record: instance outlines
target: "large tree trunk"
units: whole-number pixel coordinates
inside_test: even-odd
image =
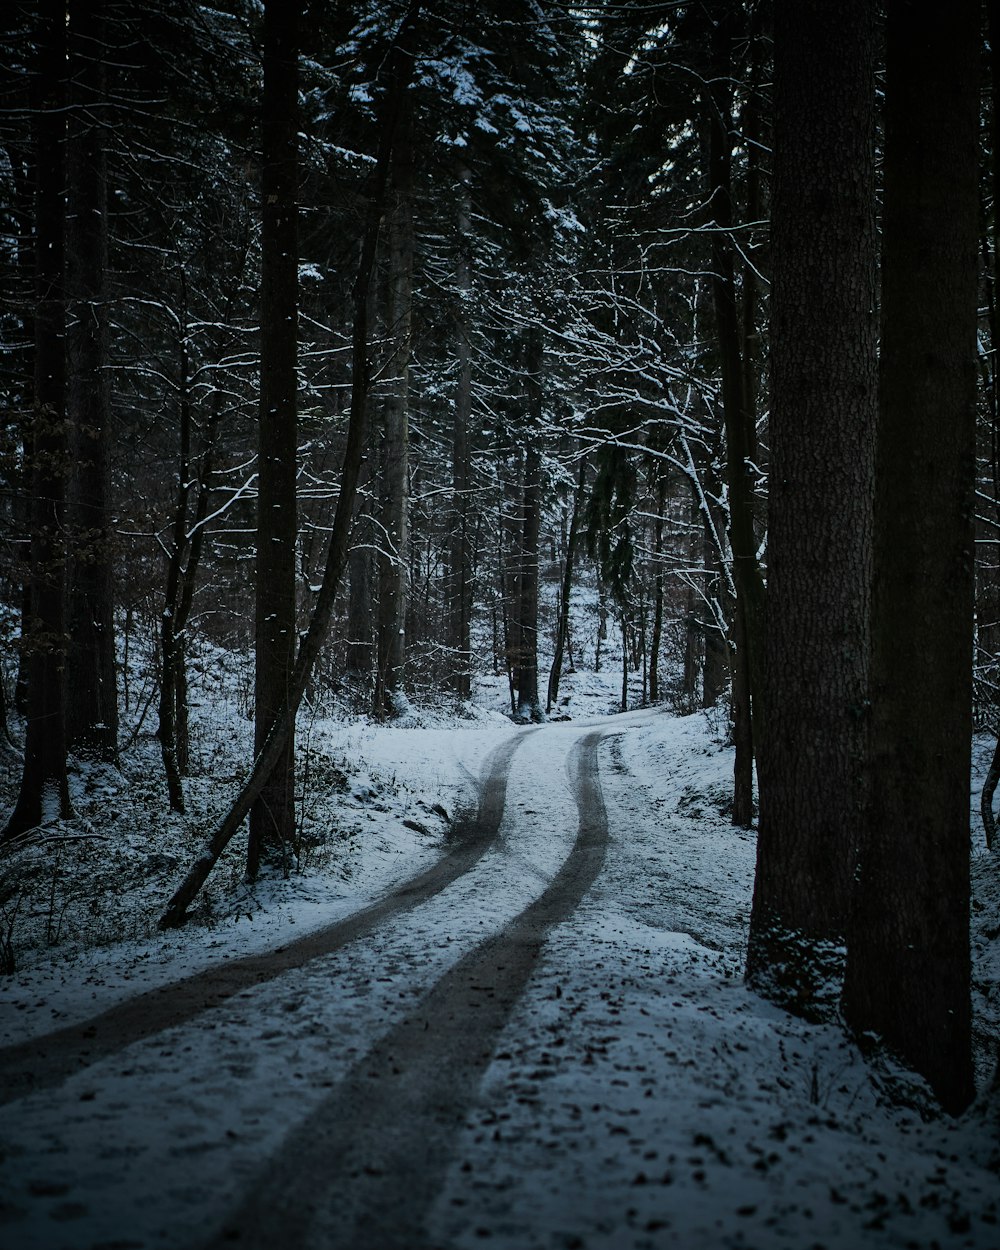
[[[377,651],[374,709],[378,715],[391,715],[399,710],[404,666],[408,560],[408,394],[414,250],[412,191],[413,172],[412,135],[407,106],[394,153],[392,199],[389,227],[389,330],[394,342],[392,379],[385,399],[380,483],[382,494],[381,523],[379,534],[378,579],[379,589]]]
[[[837,1002],[863,795],[862,777],[866,746],[873,475],[877,380],[874,188],[874,10],[871,0],[853,0],[833,8],[817,0],[779,0],[775,12],[775,126],[772,218],[771,445],[769,516],[766,748],[759,761],[760,809],[757,867],[748,956],[748,980],[756,989],[807,1015],[826,1014]]]
[[[35,259],[37,247],[35,232],[35,166],[34,147],[38,133],[32,128],[20,144],[13,142],[13,135],[7,145],[9,175],[13,192],[7,204],[17,254],[9,275],[8,301],[21,308],[19,345],[9,340],[6,346],[7,368],[10,375],[19,374],[25,380],[26,404],[30,404],[30,381],[35,373],[33,318],[36,293]],[[30,538],[30,483],[31,435],[30,422],[24,421],[20,432],[23,460],[20,472],[12,475],[15,494],[12,502],[11,517],[13,532],[10,537],[12,574],[11,596],[17,603],[24,634],[30,614],[29,592]],[[40,99],[39,82],[22,75],[20,82],[8,90],[8,110],[22,107],[27,111],[37,106]],[[16,672],[11,697],[11,709],[23,716],[27,711],[27,670],[24,649],[18,647]]]
[[[64,279],[65,235],[65,169],[67,40],[65,0],[42,0],[37,67],[37,93],[33,120],[36,169],[36,236],[35,390],[29,446],[30,519],[31,525],[28,607],[23,628],[23,669],[26,676],[27,719],[24,764],[18,800],[2,836],[11,840],[52,817],[70,815],[66,765],[65,694],[66,627],[64,530],[69,459],[66,420],[65,298]]]
[[[259,419],[256,596],[255,756],[260,754],[275,718],[287,707],[296,643],[296,558],[297,354],[298,252],[297,203],[298,35],[301,0],[265,0],[264,54],[260,415]],[[255,879],[263,860],[286,866],[295,834],[294,785],[294,728],[292,724],[281,755],[251,812],[247,865],[248,879]]]
[[[925,1077],[946,1109],[958,1114],[972,1099],[969,921],[969,791],[971,724],[977,280],[977,166],[979,3],[959,0],[930,34],[924,7],[899,0],[889,7],[887,38],[884,240],[871,691],[872,785],[849,947],[845,1005],[849,1021],[859,1032],[874,1033]]]
[[[459,298],[456,325],[458,367],[452,440],[453,520],[449,543],[449,604],[450,641],[453,654],[452,669],[452,688],[459,699],[466,700],[471,696],[472,657],[471,648],[471,623],[473,598],[472,547],[473,505],[471,487],[471,453],[472,369],[470,302],[472,290],[470,171],[460,164],[458,222],[459,252],[456,278]]]
[[[106,169],[101,109],[105,96],[103,3],[71,0],[69,34],[74,93],[68,163],[70,201],[67,231],[67,274],[70,320],[68,329],[69,357],[68,414],[75,470],[69,516],[74,548],[70,578],[67,731],[68,745],[84,755],[106,761],[117,759],[118,710],[113,612],[113,569],[110,524],[110,475],[108,453],[110,402],[107,368],[107,316],[104,285],[108,259]]]
[[[987,259],[987,298],[990,338],[993,353],[980,355],[990,419],[993,514],[996,529],[1000,532],[1000,374],[996,355],[1000,347],[1000,321],[997,304],[1000,293],[1000,204],[1000,13],[994,4],[987,7],[988,21],[991,109],[991,184],[994,208],[992,216],[992,273]],[[988,562],[980,561],[976,591],[978,663],[997,668],[1000,631],[1000,589],[996,557],[991,555]],[[987,849],[992,851],[996,835],[996,821],[993,811],[993,799],[1000,780],[1000,725],[997,721],[997,698],[993,695],[994,728],[998,737],[980,799],[980,809]],[[990,250],[984,236],[984,252]]]

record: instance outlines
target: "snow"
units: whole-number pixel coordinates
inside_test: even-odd
[[[508,1250],[754,1247],[998,1247],[998,1099],[989,1090],[1000,1027],[998,1006],[1000,879],[994,858],[976,847],[973,938],[981,1099],[957,1122],[938,1115],[913,1074],[864,1061],[841,1028],[804,1024],[746,991],[741,976],[754,866],[754,834],[731,827],[726,813],[733,762],[712,715],[675,716],[656,708],[609,716],[621,677],[614,671],[566,680],[564,711],[575,718],[518,730],[501,713],[507,692],[500,681],[481,686],[464,719],[411,706],[405,727],[317,716],[299,736],[314,769],[306,826],[315,836],[300,872],[245,890],[232,871],[186,929],[159,936],[152,924],[198,830],[226,796],[190,787],[191,818],[151,821],[136,794],[138,773],[153,773],[154,755],[125,782],[111,769],[74,778],[74,802],[122,809],[114,842],[75,840],[59,850],[65,872],[116,854],[124,880],[162,858],[148,891],[119,900],[114,939],[97,946],[73,898],[60,916],[65,932],[50,949],[41,938],[60,918],[58,904],[23,930],[17,974],[0,982],[0,1045],[80,1020],[132,994],[254,950],[266,950],[357,909],[431,863],[445,848],[445,819],[474,806],[483,763],[497,745],[519,733],[498,840],[473,867],[438,894],[329,955],[299,967],[4,1107],[0,1124],[0,1242],[26,1250],[99,1246],[187,1247],[211,1240],[298,1126],[323,1107],[358,1060],[410,1014],[440,977],[541,895],[573,847],[579,820],[566,773],[569,753],[585,734],[604,730],[598,758],[611,840],[602,873],[575,913],[551,931],[535,973],[495,1047],[476,1100],[457,1129],[444,1185],[430,1213],[426,1244],[456,1250],[487,1243]],[[219,696],[210,713],[212,735],[228,724],[235,753],[248,731]],[[988,744],[976,749],[981,774]]]

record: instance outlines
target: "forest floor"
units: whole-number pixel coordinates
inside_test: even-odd
[[[840,1027],[807,1025],[748,993],[741,978],[754,863],[753,833],[732,828],[726,814],[733,758],[703,714],[681,717],[654,710],[591,717],[580,702],[573,720],[517,730],[499,715],[401,728],[361,724],[317,726],[311,742],[320,789],[339,805],[338,835],[296,873],[247,893],[225,879],[185,930],[161,936],[151,931],[199,821],[145,830],[145,846],[118,847],[120,873],[147,886],[108,892],[88,932],[85,909],[66,883],[73,869],[113,849],[81,836],[64,844],[48,903],[37,889],[24,906],[17,973],[0,981],[0,1243],[25,1250],[281,1245],[293,1248],[579,1250],[844,1247],[1000,1247],[1000,1096],[993,1082],[1000,1028],[1000,878],[995,857],[976,849],[973,939],[979,1099],[959,1121],[940,1116],[920,1081],[887,1062],[866,1062]],[[94,791],[136,819],[109,779]],[[28,856],[39,879],[44,848]]]

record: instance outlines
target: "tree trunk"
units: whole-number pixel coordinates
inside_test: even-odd
[[[583,510],[582,505],[586,476],[586,458],[580,461],[579,479],[573,498],[572,512],[566,544],[557,628],[552,665],[548,682],[546,712],[550,713],[557,704],[565,651],[569,635],[570,602],[576,550],[579,539],[579,531]]]
[[[997,786],[1000,781],[1000,737],[998,737],[981,795],[980,808],[986,842],[987,849],[992,851],[996,834],[996,822],[993,812],[993,801]]]
[[[663,588],[663,546],[664,514],[666,497],[666,478],[661,473],[657,485],[657,511],[654,523],[653,571],[654,591],[653,619],[649,652],[649,702],[655,705],[659,699],[659,657],[663,628],[664,601]]]
[[[414,38],[421,5],[412,4],[400,25],[387,58],[387,84],[379,121],[379,147],[372,179],[370,206],[353,293],[354,307],[351,401],[341,481],[323,576],[307,630],[298,649],[286,703],[277,716],[248,778],[167,906],[159,924],[161,929],[179,927],[187,920],[187,910],[216,863],[246,817],[284,753],[305,688],[328,631],[340,582],[347,562],[352,519],[366,443],[365,421],[370,383],[370,365],[368,354],[370,293],[397,117],[413,72]]]
[[[1000,373],[997,366],[997,353],[1000,348],[1000,319],[998,313],[1000,266],[1000,172],[1000,13],[994,4],[987,7],[988,24],[991,112],[990,156],[993,203],[992,224],[992,269],[988,257],[989,247],[984,232],[983,244],[989,333],[992,353],[979,353],[989,413],[991,443],[990,459],[993,493],[993,518],[1000,533]],[[976,595],[978,663],[996,669],[999,650],[1000,590],[997,564],[985,569],[982,560],[977,569]],[[993,800],[1000,777],[1000,726],[997,722],[997,697],[992,694],[994,725],[998,738],[981,796],[980,808],[987,848],[992,851],[996,834]]]
[[[184,814],[185,806],[178,751],[177,695],[184,661],[183,648],[184,622],[179,619],[180,590],[183,562],[188,542],[191,459],[191,410],[186,325],[187,327],[186,290],[182,310],[182,330],[179,347],[179,451],[177,469],[177,494],[174,508],[173,535],[167,565],[163,607],[160,624],[160,684],[158,704],[158,738],[167,787],[168,804],[171,811]]]
[[[458,294],[456,329],[458,365],[452,440],[453,525],[449,540],[449,631],[453,656],[451,680],[455,694],[461,700],[470,699],[472,670],[471,629],[473,594],[471,531],[473,524],[471,461],[472,368],[470,303],[472,294],[472,243],[470,171],[463,163],[459,165],[458,237],[459,250],[456,279]]]
[[[258,464],[258,499],[255,631],[255,755],[259,755],[277,716],[287,707],[296,640],[296,538],[298,228],[297,224],[298,34],[301,0],[264,0],[264,60],[261,294],[261,365]],[[295,838],[294,783],[294,727],[292,723],[283,751],[251,812],[247,865],[248,879],[255,880],[263,861],[287,867],[289,849]]]
[[[959,0],[929,37],[924,7],[898,0],[888,11],[883,276],[871,682],[871,789],[849,945],[845,1006],[849,1021],[858,1032],[873,1033],[925,1077],[946,1109],[957,1114],[972,1100],[969,926],[969,797],[972,661],[977,279],[977,153],[980,4]]]
[[[158,736],[167,784],[168,803],[172,811],[185,811],[182,778],[190,772],[189,721],[187,670],[187,622],[190,615],[204,539],[204,526],[208,511],[214,439],[222,409],[221,391],[214,393],[202,460],[197,482],[197,502],[192,516],[189,503],[194,485],[192,446],[193,419],[190,388],[190,369],[187,347],[187,289],[182,275],[182,326],[179,347],[179,436],[178,477],[171,546],[168,556],[160,634],[160,685],[158,705]]]
[[[747,657],[749,647],[747,615],[738,597],[728,650],[731,668],[732,708],[735,754],[732,823],[735,827],[750,829],[753,823],[753,773],[754,745],[752,711],[752,696],[750,667]]]
[[[622,642],[622,676],[620,706],[620,712],[628,711],[628,675],[629,671],[628,654],[629,635],[627,614],[624,609],[620,609],[619,620]]]
[[[393,181],[389,231],[389,329],[394,342],[392,377],[384,404],[381,483],[382,501],[378,564],[379,589],[377,655],[374,709],[377,715],[391,715],[399,711],[405,655],[405,625],[408,558],[408,387],[412,306],[412,287],[414,252],[412,194],[413,167],[412,136],[407,105],[393,157]]]
[[[597,583],[598,607],[598,622],[595,646],[595,654],[594,669],[595,673],[600,672],[602,665],[602,646],[607,636],[607,602],[606,591],[602,577],[598,572]]]
[[[509,687],[512,717],[517,714],[517,687],[520,646],[519,578],[523,521],[523,454],[511,443],[502,454],[504,471],[500,488],[498,538],[498,567],[500,598],[502,613],[503,653]]]
[[[703,626],[704,652],[702,675],[702,708],[714,707],[725,692],[731,676],[729,639],[723,628],[725,605],[732,603],[733,595],[726,573],[724,543],[724,517],[721,506],[716,502],[721,494],[721,487],[713,466],[714,456],[708,455],[701,467],[701,486],[692,478],[692,487],[696,494],[694,502],[700,514],[703,558],[706,567],[704,616],[706,620]]]
[[[179,667],[182,662],[181,646],[176,636],[173,615],[166,610],[161,617],[160,650],[160,685],[158,705],[158,734],[167,787],[169,809],[182,815],[185,811],[184,795],[177,750],[177,714],[176,697],[179,681]]]
[[[861,816],[866,733],[874,443],[877,379],[874,187],[874,7],[870,0],[851,0],[834,9],[818,0],[780,0],[775,11],[776,94],[772,220],[771,445],[769,520],[766,749],[758,763],[760,810],[757,868],[746,973],[753,988],[808,1016],[821,1016],[835,1009],[843,966],[843,949]]]
[[[359,683],[365,683],[365,689],[370,692],[367,683],[371,680],[374,664],[373,633],[372,560],[371,546],[372,520],[369,501],[364,499],[357,511],[352,531],[355,537],[348,560],[348,578],[349,584],[345,666],[348,677]]]
[[[69,464],[66,419],[66,389],[64,260],[65,256],[66,12],[64,0],[41,0],[36,105],[33,118],[36,167],[36,257],[35,388],[30,441],[30,508],[31,528],[28,608],[22,639],[27,690],[27,719],[24,764],[18,800],[1,838],[9,841],[53,817],[70,815],[66,761],[65,696],[66,622],[64,529]]]
[[[5,352],[9,374],[19,374],[25,380],[26,402],[30,404],[30,382],[35,372],[35,346],[32,319],[37,305],[35,262],[37,249],[35,230],[36,193],[35,164],[36,130],[33,126],[20,145],[12,142],[7,146],[9,174],[13,190],[8,205],[17,260],[10,274],[10,286],[7,297],[22,306],[19,350],[8,340]],[[21,423],[20,438],[23,462],[20,472],[11,476],[16,492],[12,502],[12,601],[16,601],[22,624],[21,633],[26,637],[30,615],[30,470],[32,433],[29,420]],[[40,83],[22,75],[20,83],[8,93],[8,109],[23,107],[27,112],[37,107],[41,98]],[[27,714],[27,661],[24,648],[18,647],[17,666],[11,697],[12,709],[22,716]]]
[[[761,113],[761,87],[763,53],[765,44],[762,30],[766,6],[757,3],[750,8],[749,50],[750,58],[749,73],[741,115],[741,122],[746,163],[745,220],[752,223],[758,221],[765,215],[759,154],[765,149]],[[745,243],[743,247],[741,327],[742,399],[748,463],[756,464],[758,453],[757,423],[758,411],[757,397],[759,377],[760,336],[757,325],[759,301],[759,275],[750,255],[749,244]]]
[[[751,818],[747,797],[751,795],[755,739],[762,739],[763,643],[764,586],[756,555],[753,482],[750,466],[754,439],[746,395],[735,279],[734,245],[729,231],[734,223],[731,188],[731,164],[733,143],[731,53],[737,9],[723,5],[712,34],[713,75],[710,96],[709,182],[716,228],[712,235],[712,291],[721,370],[722,402],[726,441],[726,473],[729,509],[729,533],[736,598],[732,613],[729,652],[734,674],[733,710],[735,727],[734,823],[749,825]]]
[[[10,732],[9,721],[10,714],[9,710],[6,686],[0,671],[0,758],[6,757],[11,758],[16,752],[16,748]]]
[[[178,659],[175,676],[175,713],[176,759],[178,771],[182,777],[190,775],[191,766],[190,739],[190,710],[188,690],[188,681],[186,633],[182,632],[177,640]]]
[[[539,540],[541,505],[541,454],[539,444],[542,401],[541,373],[543,360],[541,330],[531,329],[526,350],[526,374],[530,427],[526,449],[518,589],[518,620],[517,707],[515,717],[519,722],[542,721],[544,717],[539,698],[538,659]]]
[[[70,204],[67,233],[67,277],[70,318],[68,330],[69,353],[68,412],[75,469],[70,509],[73,555],[70,572],[67,737],[69,746],[85,756],[114,763],[117,758],[118,709],[113,611],[113,580],[108,443],[110,404],[107,368],[107,317],[104,286],[108,259],[106,171],[103,132],[99,111],[105,100],[103,3],[71,0],[69,34],[74,93],[68,163]]]

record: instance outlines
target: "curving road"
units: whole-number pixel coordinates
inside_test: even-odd
[[[460,823],[453,836],[455,845],[435,864],[370,905],[333,924],[317,930],[274,951],[236,959],[132,997],[94,1017],[0,1050],[0,1106],[35,1091],[55,1086],[74,1073],[139,1041],[181,1024],[243,992],[341,948],[433,897],[474,867],[497,838],[505,806],[507,780],[514,754],[533,729],[528,729],[498,745],[484,761],[477,813],[472,819]]]
[[[278,1157],[270,1160],[242,1206],[227,1222],[211,1246],[275,1247],[377,1247],[381,1250],[416,1250],[427,1243],[423,1222],[443,1182],[455,1140],[502,1031],[536,965],[549,929],[573,913],[602,868],[608,840],[607,818],[598,774],[597,751],[603,733],[595,731],[574,744],[568,760],[569,779],[580,817],[575,847],[541,896],[496,935],[477,946],[434,985],[415,1010],[356,1063],[349,1075],[286,1141]]]
[[[604,864],[609,829],[597,766],[603,728],[555,736],[519,770],[518,800],[506,815],[508,779],[516,753],[531,729],[502,742],[483,762],[477,809],[441,861],[355,914],[271,953],[233,961],[141,995],[80,1023],[0,1051],[0,1102],[8,1105],[0,1138],[0,1243],[32,1250],[79,1250],[92,1246],[220,1246],[431,1250],[428,1220],[499,1039],[535,970],[550,930],[575,911]],[[564,756],[574,815],[552,770]]]

